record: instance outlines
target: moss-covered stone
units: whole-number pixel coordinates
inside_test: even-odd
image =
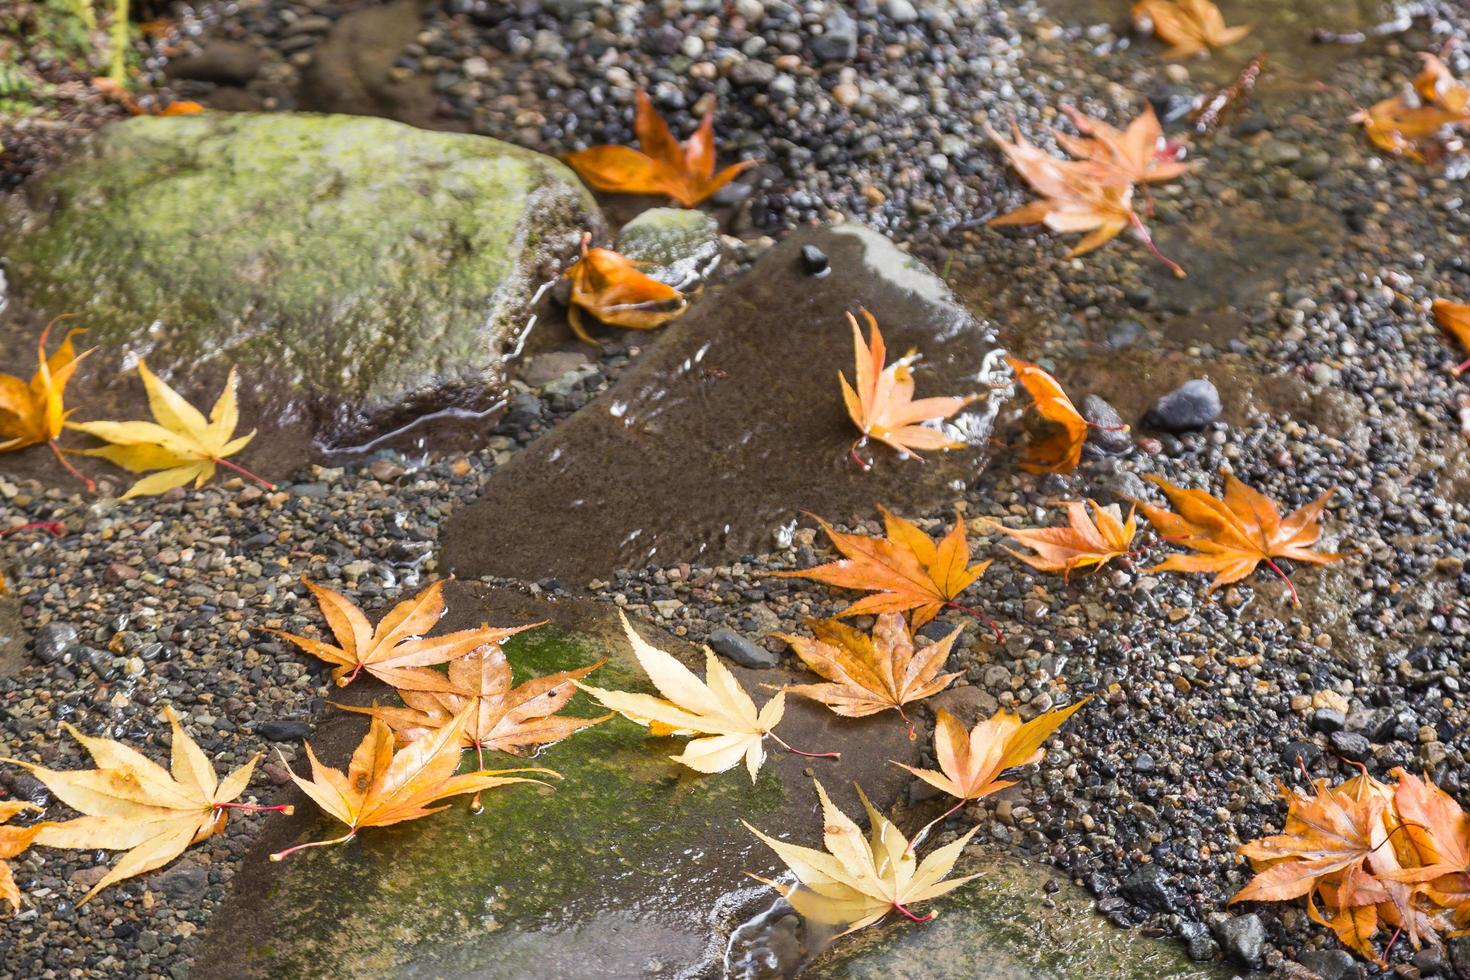
[[[525,327],[528,299],[539,283],[543,261],[572,253],[582,229],[600,224],[594,202],[569,171],[551,158],[483,137],[427,132],[385,120],[346,116],[209,114],[190,117],[134,119],[103,129],[86,154],[32,188],[30,213],[16,217],[5,253],[12,283],[38,311],[76,313],[103,356],[143,355],[164,375],[194,375],[199,367],[238,364],[246,377],[312,409],[325,420],[324,442],[361,436],[423,410],[484,400],[500,366],[502,341]]]
[[[896,918],[838,942],[810,965],[801,976],[818,980],[1064,980],[1082,977],[1139,980],[1213,980],[1233,975],[1229,970],[1190,962],[1178,942],[1152,941],[1110,926],[1093,910],[1090,898],[1066,881],[1050,896],[1043,890],[1055,871],[1007,857],[975,856],[963,859],[953,874],[978,874],[982,876],[921,911],[940,913],[934,921],[918,926]]]
[[[635,217],[620,229],[617,248],[624,256],[648,264],[644,271],[655,278],[686,291],[700,281],[715,265],[721,252],[718,224],[712,216],[702,211],[678,208],[652,208]]]

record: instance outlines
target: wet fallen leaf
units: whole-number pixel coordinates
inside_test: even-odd
[[[934,742],[938,771],[918,768],[895,762],[938,790],[957,799],[956,805],[926,826],[924,830],[945,819],[967,802],[974,801],[1014,785],[1014,781],[998,779],[1004,771],[1040,762],[1046,752],[1041,745],[1091,698],[1084,698],[1071,705],[1041,713],[1024,724],[1019,715],[1002,709],[967,732],[960,721],[943,708],[936,711]],[[915,838],[923,838],[923,830]]]
[[[1436,298],[1432,305],[1433,312],[1441,326],[1450,333],[1463,348],[1470,352],[1470,304],[1456,303]],[[1470,368],[1470,358],[1453,368],[1455,374],[1460,374]]]
[[[1035,364],[1008,355],[1007,360],[1016,379],[1031,397],[1033,409],[1043,421],[1043,438],[1031,440],[1028,454],[1019,464],[1030,473],[1057,472],[1070,472],[1078,467],[1089,426],[1054,377]]]
[[[884,443],[901,453],[922,459],[916,450],[945,450],[962,448],[967,444],[950,438],[941,429],[924,425],[949,418],[980,395],[937,397],[913,400],[914,383],[911,365],[919,356],[913,352],[885,367],[887,348],[876,320],[865,308],[862,313],[869,327],[869,343],[864,343],[858,322],[851,313],[846,314],[852,329],[855,354],[855,388],[840,371],[839,382],[849,416],[862,435],[852,448],[851,454],[865,470],[870,467],[855,455],[857,448],[870,437]]]
[[[618,613],[636,659],[662,697],[638,693],[600,689],[577,681],[578,686],[604,705],[658,736],[676,735],[693,737],[682,753],[669,758],[701,773],[720,773],[736,766],[743,758],[753,783],[765,759],[764,740],[768,735],[788,750],[804,755],[813,755],[793,749],[772,731],[784,715],[784,693],[779,692],[758,711],[752,699],[712,650],[706,648],[706,677],[703,682],[673,656],[649,644],[633,630],[625,615]]]
[[[599,190],[621,193],[669,196],[685,207],[694,207],[758,161],[742,161],[715,173],[715,152],[713,132],[713,105],[706,112],[695,135],[680,145],[643,90],[638,91],[634,129],[642,152],[625,146],[609,145],[597,146],[569,155],[566,160],[586,181]]]
[[[1318,781],[1311,796],[1292,790],[1283,790],[1289,808],[1283,833],[1244,844],[1237,852],[1251,860],[1259,873],[1228,901],[1232,904],[1243,901],[1283,901],[1316,893],[1327,876],[1362,867],[1367,858],[1385,842],[1387,833],[1382,818],[1386,803],[1379,795],[1371,794],[1358,798],[1327,787],[1324,781]]]
[[[1008,553],[1039,571],[1060,572],[1068,576],[1072,570],[1088,567],[1100,568],[1110,560],[1128,556],[1136,531],[1136,520],[1132,509],[1125,523],[1117,505],[1102,507],[1089,498],[1085,504],[1081,501],[1068,501],[1061,503],[1068,513],[1069,525],[1065,527],[1030,529],[1009,528],[991,519],[984,520],[988,526],[1032,549],[1036,553],[1028,554],[1005,548]],[[1092,517],[1086,511],[1089,504],[1092,509]]]
[[[98,437],[111,445],[76,452],[103,458],[133,473],[159,471],[136,482],[121,499],[160,494],[193,481],[197,489],[213,476],[219,464],[275,489],[273,485],[225,458],[239,452],[253,439],[255,431],[234,439],[239,419],[235,370],[231,369],[222,392],[212,408],[208,419],[139,361],[138,367],[155,421],[112,421],[66,422],[67,427]]]
[[[48,824],[39,823],[26,827],[0,826],[0,899],[10,903],[13,911],[19,911],[22,904],[22,896],[8,861],[24,852]],[[26,811],[40,812],[42,808],[30,803],[19,801],[0,802],[0,825],[5,825],[15,816]]]
[[[1315,552],[1311,549],[1321,537],[1320,517],[1334,490],[1328,491],[1283,519],[1273,501],[1226,473],[1223,501],[1203,491],[1181,488],[1150,474],[1149,479],[1162,489],[1177,513],[1139,501],[1138,506],[1165,541],[1192,549],[1196,555],[1173,555],[1148,571],[1216,572],[1208,591],[1244,579],[1263,561],[1288,585],[1294,604],[1300,604],[1294,585],[1273,559],[1278,557],[1313,564],[1329,564],[1345,556]]]
[[[1251,26],[1227,27],[1223,15],[1217,6],[1209,0],[1139,0],[1132,7],[1133,22],[1141,30],[1150,30],[1164,42],[1171,45],[1165,56],[1171,59],[1183,58],[1211,49],[1229,46],[1244,38],[1252,30]]]
[[[470,714],[462,732],[462,748],[475,748],[482,768],[484,750],[498,750],[518,755],[561,740],[578,731],[612,718],[611,713],[595,718],[557,717],[576,692],[575,682],[602,666],[605,660],[580,668],[535,678],[512,688],[512,669],[498,642],[448,663],[448,680],[458,691],[398,691],[407,707],[339,707],[378,718],[390,725],[400,746],[428,737],[467,710]]]
[[[44,443],[48,445],[64,467],[93,489],[92,481],[78,473],[64,457],[57,441],[71,412],[64,405],[64,391],[79,362],[92,351],[76,354],[71,340],[83,330],[71,330],[54,353],[48,356],[45,352],[50,330],[56,321],[51,321],[41,333],[37,346],[38,368],[29,383],[15,376],[0,374],[0,452],[13,451]]]
[[[1429,899],[1452,912],[1455,924],[1462,927],[1470,924],[1470,818],[1456,801],[1426,777],[1422,779],[1400,768],[1391,771],[1397,780],[1392,799],[1397,816],[1412,846],[1415,866],[1383,873],[1382,878],[1419,886]]]
[[[270,856],[275,862],[301,849],[347,843],[363,830],[418,819],[446,809],[432,805],[450,797],[518,783],[547,784],[526,774],[559,775],[550,769],[538,768],[476,771],[455,775],[461,759],[463,734],[473,709],[469,706],[447,724],[395,752],[392,732],[386,722],[374,717],[367,734],[355,750],[345,773],[322,764],[307,743],[306,750],[312,769],[311,780],[300,778],[281,757],[294,783],[327,814],[350,829],[342,838],[298,844]]]
[[[89,752],[98,768],[90,770],[56,771],[14,759],[2,760],[24,767],[60,801],[86,815],[65,822],[44,824],[35,838],[35,844],[57,848],[127,850],[119,862],[77,903],[78,908],[111,884],[164,866],[191,845],[220,832],[227,822],[229,809],[289,811],[288,807],[261,807],[233,802],[245,791],[259,754],[220,781],[210,761],[184,730],[171,708],[163,709],[172,729],[170,772],[133,749],[109,739],[84,736],[69,724],[63,727]]]
[[[1082,136],[1073,136],[1059,131],[1055,134],[1059,144],[1083,164],[1083,170],[1092,173],[1099,181],[1120,184],[1138,184],[1169,181],[1183,175],[1191,168],[1182,160],[1184,147],[1165,138],[1161,126],[1151,105],[1146,104],[1144,111],[1123,130],[1084,114],[1069,105],[1063,107]]]
[[[916,922],[930,921],[935,914],[919,918],[909,907],[939,897],[980,876],[972,875],[944,881],[978,827],[918,862],[906,837],[885,817],[877,812],[859,786],[857,790],[869,817],[870,831],[866,838],[854,822],[833,804],[819,781],[815,785],[822,804],[825,852],[770,838],[745,821],[741,822],[776,853],[805,887],[797,889],[751,874],[783,895],[801,915],[814,919],[846,924],[845,935],[877,922],[893,910]]]
[[[787,685],[782,690],[819,701],[841,716],[863,717],[891,709],[896,710],[914,736],[914,728],[904,711],[903,705],[930,697],[950,685],[961,673],[941,674],[960,627],[956,627],[946,637],[916,651],[912,635],[899,612],[881,614],[869,635],[835,620],[807,621],[814,638],[782,633],[774,634],[789,644],[807,666],[828,683]]]
[[[1432,54],[1420,53],[1424,66],[1412,84],[1412,90],[1381,100],[1366,110],[1361,110],[1349,117],[1349,121],[1361,123],[1370,142],[1385,151],[1424,163],[1427,152],[1442,152],[1443,144],[1440,138],[1449,128],[1470,122],[1470,89],[1454,78],[1442,60]]]
[[[816,518],[843,559],[808,569],[771,573],[779,577],[803,577],[837,587],[875,593],[854,602],[838,614],[839,618],[893,612],[910,612],[913,629],[921,628],[947,606],[971,612],[953,601],[979,579],[991,562],[987,560],[969,566],[970,551],[963,519],[958,519],[949,533],[937,544],[914,524],[878,505],[885,523],[886,539],[836,532],[826,521]]]
[[[331,674],[338,687],[348,686],[363,670],[400,691],[425,691],[466,694],[451,678],[425,668],[433,665],[449,663],[487,646],[497,645],[516,634],[543,624],[506,628],[481,627],[433,637],[424,636],[437,624],[446,609],[442,595],[444,580],[433,583],[412,598],[399,603],[373,628],[362,611],[342,594],[302,578],[302,582],[312,591],[338,645],[273,629],[264,631],[288,640],[306,652],[335,666]]]
[[[1133,208],[1134,189],[1131,184],[1099,180],[1094,166],[1085,161],[1070,161],[1051,156],[1026,140],[1017,128],[1013,127],[1014,142],[1006,140],[987,125],[985,132],[1002,150],[1018,173],[1043,198],[989,221],[992,226],[1040,224],[1060,233],[1089,233],[1069,253],[1069,257],[1077,257],[1095,250],[1131,226],[1150,251],[1182,278],[1185,274],[1179,266],[1159,253],[1142,221]]]
[[[687,300],[678,290],[643,273],[636,262],[610,249],[589,247],[584,237],[579,260],[566,271],[565,276],[572,282],[568,322],[579,339],[591,344],[597,344],[584,328],[582,314],[584,310],[604,323],[629,329],[650,330],[661,326],[687,311]]]

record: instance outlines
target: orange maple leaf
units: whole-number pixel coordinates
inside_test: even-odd
[[[28,383],[15,376],[0,374],[0,452],[13,451],[41,444],[49,445],[61,465],[85,484],[89,490],[95,489],[93,482],[75,469],[65,458],[57,442],[72,411],[65,408],[64,392],[79,363],[91,350],[76,354],[71,339],[84,331],[79,329],[69,331],[58,349],[48,357],[45,350],[50,330],[58,320],[53,320],[43,329],[37,344],[38,369]]]
[[[1067,254],[1071,258],[1094,251],[1131,226],[1152,254],[1168,265],[1177,277],[1183,278],[1185,273],[1178,265],[1162,255],[1133,207],[1133,186],[1129,183],[1098,179],[1096,165],[1088,161],[1071,161],[1052,156],[1026,140],[1017,127],[1013,126],[1014,142],[1006,140],[987,125],[985,132],[1001,149],[1018,173],[1043,198],[989,221],[992,226],[1043,224],[1054,231],[1065,233],[1087,232],[1086,237]]]
[[[870,343],[864,343],[857,319],[850,313],[846,314],[852,329],[855,354],[855,388],[840,371],[839,382],[849,416],[862,435],[849,452],[864,470],[871,468],[856,453],[857,448],[870,437],[886,444],[903,454],[922,460],[916,450],[944,450],[964,448],[964,441],[950,439],[941,430],[921,424],[946,419],[977,399],[980,395],[937,397],[913,400],[914,383],[911,365],[919,356],[913,352],[885,367],[886,345],[875,318],[865,309],[860,309],[869,326]]]
[[[1396,881],[1424,886],[1425,894],[1437,904],[1453,910],[1456,921],[1463,924],[1470,919],[1470,818],[1456,801],[1426,777],[1421,779],[1399,767],[1391,771],[1398,781],[1393,794],[1394,807],[1417,860],[1417,866],[1385,873],[1383,877]]]
[[[843,559],[808,569],[771,573],[779,577],[804,577],[833,586],[875,593],[854,602],[838,614],[838,618],[893,612],[909,612],[914,630],[931,621],[945,606],[969,612],[991,622],[981,614],[952,601],[972,585],[992,563],[988,560],[969,566],[970,549],[966,538],[964,520],[957,515],[955,527],[937,544],[913,523],[879,506],[885,525],[886,539],[836,532],[826,521],[816,518]]]
[[[578,338],[590,344],[597,344],[584,328],[582,314],[583,309],[604,323],[629,329],[652,330],[685,313],[688,303],[679,291],[639,270],[639,263],[607,248],[588,248],[588,237],[584,236],[581,247],[581,257],[564,274],[572,282],[568,321]]]
[[[1245,844],[1236,852],[1250,859],[1259,873],[1227,903],[1246,901],[1282,901],[1314,894],[1326,876],[1361,867],[1370,855],[1386,841],[1387,831],[1382,818],[1387,803],[1376,793],[1357,798],[1327,787],[1325,781],[1318,781],[1311,796],[1292,790],[1282,790],[1289,804],[1284,833]]]
[[[1420,53],[1424,66],[1414,80],[1412,95],[1400,94],[1381,100],[1366,110],[1361,109],[1349,117],[1349,121],[1361,123],[1370,141],[1382,150],[1420,162],[1425,162],[1425,151],[1436,145],[1435,139],[1448,128],[1470,122],[1470,89],[1454,78],[1442,60],[1432,54]]]
[[[1172,47],[1164,54],[1167,59],[1183,58],[1210,49],[1224,47],[1237,42],[1251,32],[1252,26],[1227,27],[1223,16],[1218,7],[1209,0],[1139,0],[1133,5],[1132,14],[1135,25],[1142,30],[1148,29]]]
[[[962,630],[959,626],[942,639],[916,652],[913,637],[899,612],[882,613],[869,635],[835,620],[807,621],[814,638],[782,633],[774,634],[789,644],[807,666],[828,683],[787,685],[782,690],[825,703],[837,714],[849,717],[865,717],[889,709],[895,709],[908,726],[911,740],[915,729],[902,708],[905,704],[935,695],[961,676],[960,672],[941,674],[954,640]]]
[[[462,658],[486,646],[495,645],[520,632],[544,624],[540,623],[511,628],[492,628],[487,625],[434,637],[425,636],[437,623],[446,609],[442,596],[443,580],[433,583],[413,597],[399,603],[374,627],[357,606],[340,593],[302,578],[302,582],[313,593],[338,645],[273,629],[264,631],[288,640],[307,653],[333,665],[332,677],[339,687],[346,687],[364,670],[395,689],[463,693],[451,679],[425,668]]]
[[[1263,561],[1289,586],[1294,604],[1300,605],[1294,585],[1273,559],[1279,557],[1312,564],[1326,564],[1340,560],[1343,554],[1324,554],[1311,550],[1321,536],[1320,517],[1335,488],[1282,519],[1274,502],[1226,472],[1224,500],[1218,499],[1203,491],[1181,488],[1151,474],[1148,478],[1163,490],[1177,514],[1141,501],[1137,505],[1166,541],[1192,549],[1194,555],[1173,555],[1148,571],[1215,572],[1207,591],[1244,579]]]
[[[1437,299],[1432,303],[1432,309],[1440,325],[1454,336],[1461,346],[1470,351],[1470,305]],[[1454,373],[1458,375],[1470,368],[1470,359],[1455,366]]]
[[[934,739],[936,771],[893,762],[942,792],[958,799],[956,805],[926,825],[925,830],[942,821],[964,805],[1014,785],[1015,781],[999,779],[1005,771],[1041,761],[1045,753],[1042,743],[1092,698],[1088,697],[1065,707],[1044,712],[1023,724],[1019,715],[1002,709],[967,732],[963,724],[944,708],[936,711]],[[914,836],[916,840],[925,836],[922,831]]]
[[[664,195],[672,198],[685,207],[694,207],[742,172],[759,162],[755,160],[741,161],[714,174],[715,152],[713,134],[713,106],[707,109],[694,136],[682,144],[678,142],[644,91],[639,89],[634,129],[642,152],[625,146],[603,145],[570,154],[565,161],[598,190],[621,193]]]
[[[1077,410],[1054,377],[1034,363],[1007,355],[1007,360],[1016,379],[1032,398],[1032,407],[1046,424],[1048,435],[1031,443],[1029,455],[1019,463],[1022,468],[1031,473],[1056,472],[1070,472],[1078,467],[1089,425]]]
[[[1191,167],[1182,161],[1183,147],[1164,138],[1162,128],[1151,105],[1146,104],[1144,111],[1123,130],[1084,114],[1070,106],[1062,106],[1080,133],[1081,137],[1055,131],[1057,142],[1103,182],[1135,184],[1169,181],[1186,173]]]
[[[1039,571],[1060,572],[1069,577],[1071,570],[1087,567],[1100,568],[1110,560],[1128,555],[1136,530],[1136,519],[1131,509],[1126,522],[1122,519],[1117,506],[1101,507],[1090,498],[1086,501],[1066,501],[1061,503],[1068,513],[1069,525],[1065,527],[1028,529],[1012,529],[988,518],[983,519],[988,526],[1033,549],[1035,554],[1027,554],[1005,547],[1008,553]],[[1088,516],[1087,505],[1091,505],[1093,516]]]

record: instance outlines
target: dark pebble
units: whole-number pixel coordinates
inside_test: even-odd
[[[1232,962],[1253,969],[1261,968],[1266,935],[1264,926],[1258,914],[1250,914],[1228,917],[1214,925],[1213,932],[1223,951]]]
[[[266,721],[259,724],[257,728],[258,735],[270,741],[279,742],[299,741],[310,735],[310,727],[307,722],[294,720],[284,720],[282,721]]]
[[[1201,429],[1219,417],[1222,411],[1220,396],[1214,384],[1207,379],[1195,379],[1187,382],[1159,398],[1145,416],[1145,423],[1153,428],[1172,433],[1190,432]]]
[[[1115,409],[1106,401],[1097,395],[1089,394],[1083,398],[1081,410],[1083,416],[1091,425],[1086,436],[1086,444],[1094,452],[1104,455],[1122,455],[1132,450],[1132,439],[1127,425]]]
[[[1366,760],[1371,754],[1371,745],[1367,738],[1359,734],[1345,731],[1336,731],[1329,736],[1329,743],[1333,752],[1347,759],[1360,762]]]
[[[800,253],[803,269],[808,276],[821,276],[826,274],[830,269],[828,256],[819,248],[811,243],[802,246]]]
[[[1113,350],[1120,350],[1131,346],[1139,340],[1143,331],[1143,326],[1139,321],[1132,319],[1123,319],[1116,322],[1109,330],[1107,336],[1107,343]]]
[[[780,662],[780,656],[756,644],[741,634],[727,628],[720,628],[711,633],[708,639],[709,646],[718,653],[740,665],[754,669],[766,669],[777,666]]]
[[[1344,980],[1358,975],[1358,970],[1352,955],[1341,949],[1313,950],[1302,953],[1298,960],[1300,964],[1310,970],[1323,980]]]
[[[1314,730],[1330,735],[1341,731],[1345,728],[1346,719],[1343,713],[1335,708],[1323,707],[1315,710],[1311,717],[1310,724]]]
[[[1170,913],[1177,912],[1177,899],[1164,869],[1153,863],[1141,867],[1122,882],[1120,889],[1123,895],[1134,903],[1152,911]]]
[[[32,647],[37,658],[46,664],[61,664],[70,663],[78,640],[78,630],[68,623],[53,622],[36,629]]]

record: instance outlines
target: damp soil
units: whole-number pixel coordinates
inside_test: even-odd
[[[853,369],[853,343],[844,314],[865,306],[879,320],[892,358],[916,346],[924,355],[916,370],[918,396],[981,391],[980,368],[993,345],[990,333],[955,303],[938,279],[871,234],[840,228],[796,233],[762,258],[748,275],[705,296],[689,314],[672,324],[616,385],[494,474],[480,500],[458,514],[444,537],[443,566],[465,576],[493,575],[539,580],[551,575],[574,587],[619,569],[744,554],[772,544],[772,533],[805,511],[844,521],[881,503],[902,511],[934,504],[975,478],[989,459],[987,405],[980,401],[955,419],[966,449],[928,455],[924,463],[903,459],[884,445],[869,445],[858,450],[873,465],[865,473],[848,454],[856,432],[842,407],[836,375]],[[818,245],[831,261],[826,278],[806,274],[799,254],[804,244]],[[872,267],[869,250],[882,253],[889,268]]]

